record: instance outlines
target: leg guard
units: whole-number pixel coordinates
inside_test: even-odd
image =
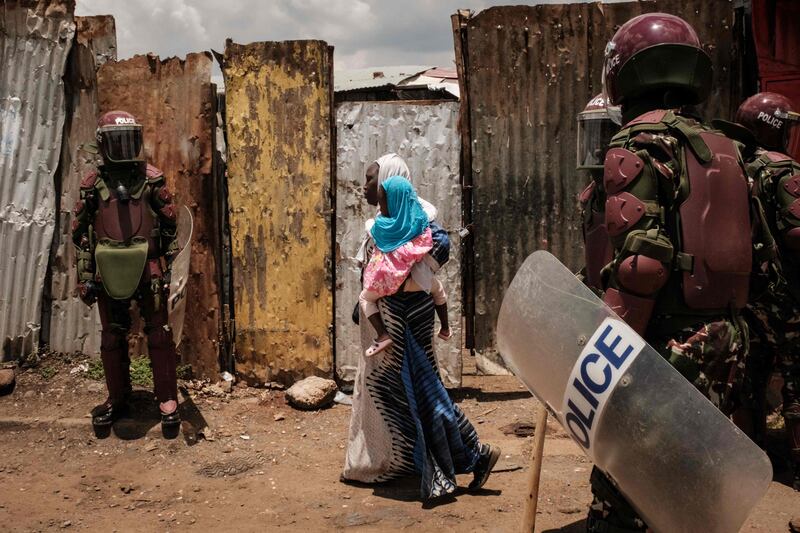
[[[154,392],[159,402],[164,402],[170,400],[177,400],[177,379],[176,375],[177,355],[171,329],[168,324],[168,313],[165,305],[160,305],[156,311],[152,296],[148,296],[143,299],[141,308],[148,340],[148,350],[153,372]]]
[[[102,327],[101,340],[101,356],[110,402],[120,404],[131,391],[130,374],[130,363],[128,351],[127,336],[130,326],[129,301],[123,301],[113,300],[105,294],[101,294],[98,300],[98,304]]]

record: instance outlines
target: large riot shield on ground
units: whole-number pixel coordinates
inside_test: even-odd
[[[767,490],[773,474],[768,457],[637,334],[551,254],[539,250],[526,259],[506,293],[498,320],[498,347],[509,367],[549,409],[595,464],[609,476],[653,530],[661,532],[737,532],[753,507]]]
[[[168,302],[169,322],[175,344],[179,345],[181,341],[186,305],[186,287],[188,280],[190,268],[192,230],[193,230],[193,218],[188,207],[184,206],[179,210],[177,224],[177,238],[180,251],[172,263]]]

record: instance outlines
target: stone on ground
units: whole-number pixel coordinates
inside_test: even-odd
[[[15,382],[15,373],[14,369],[0,369],[0,395],[5,394],[11,391]]]
[[[286,398],[290,405],[299,409],[308,410],[320,409],[330,404],[334,399],[337,389],[336,383],[332,380],[315,376],[311,376],[295,383],[286,391]]]

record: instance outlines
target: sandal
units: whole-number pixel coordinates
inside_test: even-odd
[[[390,347],[393,343],[392,339],[389,338],[382,341],[374,340],[372,344],[365,352],[365,357],[371,357],[385,350]]]
[[[438,337],[443,340],[446,341],[450,340],[452,338],[453,334],[452,335],[452,330],[448,330],[447,334],[444,333],[441,329],[438,334]]]

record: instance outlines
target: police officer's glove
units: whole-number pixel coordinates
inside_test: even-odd
[[[99,284],[91,280],[80,282],[77,288],[79,297],[86,305],[91,307],[96,302],[100,289]]]

